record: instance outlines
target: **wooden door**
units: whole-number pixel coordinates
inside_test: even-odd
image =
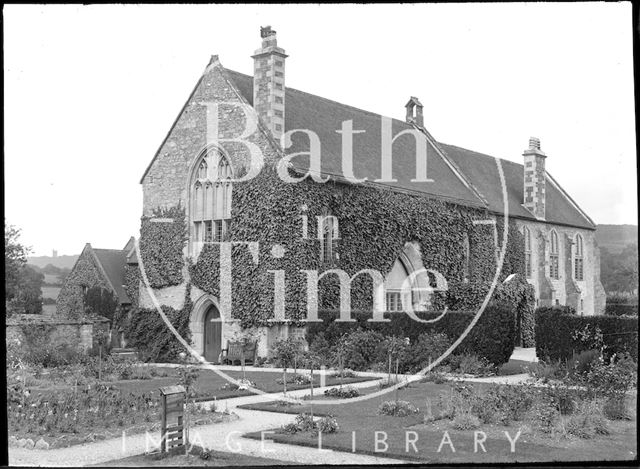
[[[222,339],[222,324],[220,321],[220,314],[216,307],[212,305],[208,310],[205,316],[204,331],[204,356],[207,361],[211,363],[218,363],[221,351]]]

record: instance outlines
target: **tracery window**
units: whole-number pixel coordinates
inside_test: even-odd
[[[583,239],[581,235],[577,233],[576,238],[575,247],[574,270],[574,279],[581,281],[584,279],[584,274],[583,243]]]
[[[209,150],[201,159],[194,174],[191,193],[191,203],[192,241],[197,245],[208,242],[218,242],[224,240],[230,228],[231,221],[232,175],[231,167],[226,157],[220,152],[216,150]]]
[[[531,235],[530,230],[525,226],[523,232],[525,244],[525,272],[527,278],[531,278],[532,274],[532,258],[531,239]]]

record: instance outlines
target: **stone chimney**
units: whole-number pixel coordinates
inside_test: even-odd
[[[423,106],[420,102],[417,97],[412,96],[405,106],[406,110],[406,123],[414,123],[420,127],[423,127]]]
[[[284,132],[285,94],[285,60],[287,56],[284,49],[277,47],[276,31],[272,30],[270,26],[261,27],[262,47],[256,51],[252,57],[254,61],[253,107],[273,134],[274,138],[278,141]]]
[[[537,219],[545,220],[545,205],[546,207],[545,194],[546,193],[545,184],[546,178],[545,165],[546,154],[540,150],[540,140],[532,136],[529,140],[529,148],[524,151],[524,205]]]

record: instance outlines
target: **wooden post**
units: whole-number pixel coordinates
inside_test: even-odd
[[[161,433],[161,453],[166,453],[166,429],[167,425],[166,412],[166,395],[162,394],[162,410]]]

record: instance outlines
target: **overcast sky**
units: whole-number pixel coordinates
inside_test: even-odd
[[[631,3],[527,4],[424,5],[198,6],[66,6],[16,5],[4,7],[5,149],[5,209],[7,222],[23,229],[22,240],[39,255],[79,253],[86,241],[99,248],[121,248],[131,235],[138,235],[143,196],[139,180],[213,53],[225,67],[252,75],[252,52],[260,46],[259,26],[270,25],[278,32],[278,44],[288,52],[286,85],[381,114],[402,119],[409,95],[418,96],[425,107],[425,126],[437,140],[520,162],[530,136],[538,136],[547,157],[547,169],[596,223],[637,224],[637,194],[632,55]]]

